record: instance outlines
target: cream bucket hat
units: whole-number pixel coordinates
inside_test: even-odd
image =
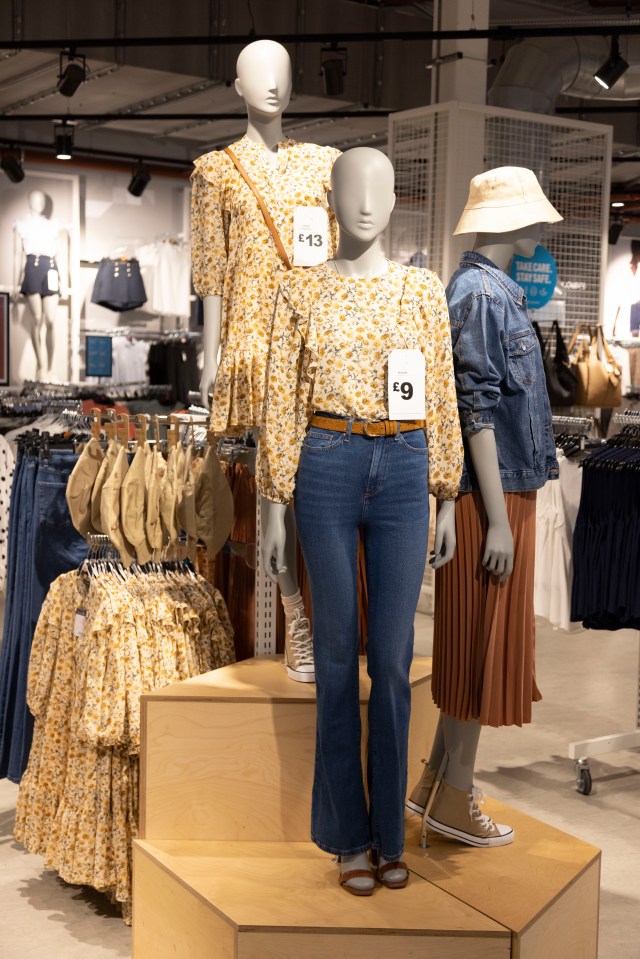
[[[545,196],[535,175],[531,170],[521,167],[499,167],[480,174],[471,179],[468,201],[453,235],[472,233],[500,233],[514,231],[532,224],[544,222],[549,223],[561,221],[562,217]]]

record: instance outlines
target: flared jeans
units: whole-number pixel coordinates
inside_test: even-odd
[[[295,516],[312,592],[317,703],[316,757],[312,802],[311,838],[322,849],[332,854],[351,855],[377,848],[387,861],[399,858],[404,848],[404,803],[406,798],[408,737],[411,694],[409,672],[413,654],[413,623],[426,561],[429,522],[428,453],[423,429],[376,438],[352,434],[349,424],[346,433],[310,428],[303,443],[296,482]],[[367,667],[371,682],[368,710],[367,775],[368,801],[362,774],[360,700],[359,692],[357,559],[360,532],[364,543],[368,602]]]

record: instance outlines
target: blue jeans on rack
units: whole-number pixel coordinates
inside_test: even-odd
[[[7,602],[2,653],[0,659],[0,778],[6,777],[15,783],[19,782],[27,765],[33,733],[33,718],[26,704],[27,679],[32,639],[43,602],[53,580],[78,566],[87,553],[86,543],[73,527],[65,497],[67,480],[78,458],[71,450],[52,450],[47,457],[33,453],[19,453],[10,504],[9,550],[7,580]]]
[[[315,771],[312,801],[311,839],[322,849],[333,854],[352,855],[374,848],[387,860],[399,859],[404,848],[404,803],[406,798],[408,737],[411,691],[408,676],[413,653],[413,622],[426,561],[429,522],[428,455],[424,431],[417,430],[386,437],[353,436],[349,425],[345,434],[313,427],[308,431],[301,452],[295,492],[295,514],[301,546],[310,580],[313,606],[317,715]],[[361,768],[361,729],[359,695],[357,555],[360,530],[364,541],[369,609],[367,659],[371,688],[368,710],[368,806]]]

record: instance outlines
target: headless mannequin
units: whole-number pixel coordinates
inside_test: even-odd
[[[55,343],[55,320],[60,298],[59,292],[44,296],[38,293],[25,294],[30,337],[36,358],[36,379],[50,379]],[[37,220],[45,221],[46,197],[41,190],[31,190],[28,196],[29,219],[37,229]],[[20,236],[16,230],[14,249],[14,272],[16,296],[19,290],[19,279],[22,274],[24,251]]]
[[[477,478],[483,503],[488,519],[488,529],[482,566],[505,581],[512,572],[514,554],[513,537],[508,518],[500,476],[494,430],[481,429],[468,437],[469,450]],[[464,722],[441,712],[428,764],[432,770],[438,771],[446,752],[447,762],[443,777],[451,786],[470,792],[473,785],[475,762],[481,727],[477,719]],[[527,257],[533,256],[539,240],[541,224],[533,224],[516,231],[494,234],[478,233],[473,249],[493,262],[495,266],[505,272],[514,253]]]
[[[265,155],[275,163],[278,143],[283,140],[282,115],[290,100],[292,80],[290,58],[285,48],[272,40],[259,40],[250,44],[242,50],[237,62],[236,92],[245,100],[247,111],[247,138],[265,147]],[[209,408],[209,397],[217,373],[221,334],[222,300],[221,295],[208,295],[203,298],[204,323],[203,336],[204,365],[200,385],[202,405]],[[295,524],[293,513],[290,509],[286,516],[288,552],[276,581],[283,597],[293,596],[298,590]],[[270,503],[263,500],[261,506],[263,528],[268,526]]]
[[[335,214],[340,230],[338,249],[332,265],[340,275],[361,278],[371,278],[387,272],[388,263],[381,246],[380,237],[388,223],[395,201],[393,190],[393,169],[387,158],[380,152],[369,148],[357,148],[349,151],[335,168],[332,175],[333,187],[328,196],[329,205]],[[262,505],[269,504],[263,544],[263,559],[267,572],[275,581],[286,562],[286,548],[288,533],[286,526],[287,506],[267,501],[262,497]],[[442,502],[437,518],[434,549],[430,562],[435,569],[452,559],[455,547],[455,501]],[[367,852],[342,858],[340,862],[341,872],[370,869]],[[373,877],[348,879],[348,885],[363,890],[373,888]],[[388,871],[385,877],[392,882],[398,882],[407,877],[405,871],[396,869]],[[380,866],[385,865],[385,859],[380,857]]]

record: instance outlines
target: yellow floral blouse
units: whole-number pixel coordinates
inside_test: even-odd
[[[292,498],[300,451],[310,417],[316,410],[371,420],[388,419],[387,384],[387,358],[392,349],[421,349],[426,361],[426,434],[429,458],[429,492],[441,499],[454,499],[457,493],[464,459],[454,381],[448,312],[443,287],[436,274],[390,262],[387,273],[371,279],[356,279],[340,276],[330,263],[305,270],[295,269],[282,277],[276,301],[271,351],[268,365],[262,434],[258,452],[258,485],[261,494],[272,501],[286,503]]]
[[[199,296],[222,295],[221,342],[221,360],[215,382],[210,427],[218,433],[235,433],[260,424],[271,319],[282,261],[255,197],[227,155],[219,150],[197,158],[192,176],[192,258],[194,287]],[[286,139],[279,144],[275,163],[269,159],[265,148],[245,137],[230,146],[258,189],[273,219],[290,260],[293,252],[293,214],[297,206],[323,206],[329,213],[328,256],[334,256],[337,237],[335,219],[328,209],[326,195],[330,185],[330,173],[339,151],[333,148]]]

